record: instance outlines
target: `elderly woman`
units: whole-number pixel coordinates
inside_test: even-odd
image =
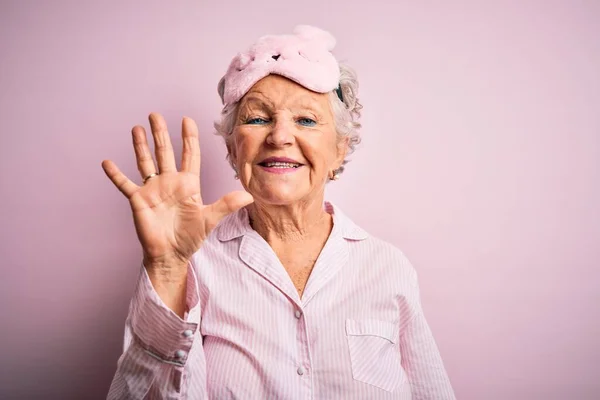
[[[199,179],[200,157],[197,126],[189,117],[182,120],[183,151],[181,168],[178,172],[166,125],[160,114],[150,114],[150,124],[155,145],[156,167],[141,125],[132,129],[134,149],[143,185],[135,185],[110,160],[102,163],[107,176],[130,201],[136,230],[143,249],[143,265],[127,317],[124,346],[108,399],[449,399],[455,398],[434,340],[421,309],[416,273],[400,250],[368,234],[324,198],[326,183],[341,176],[347,156],[359,141],[359,109],[356,74],[338,63],[331,52],[336,41],[329,33],[313,27],[298,26],[293,35],[263,36],[247,51],[236,55],[218,87],[225,108],[216,130],[224,136],[230,162],[246,191],[232,192],[209,206],[202,202]]]

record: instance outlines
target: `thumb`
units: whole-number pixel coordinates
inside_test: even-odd
[[[244,191],[234,191],[224,196],[209,206],[211,213],[211,225],[215,226],[226,216],[253,202],[254,200],[251,194]]]

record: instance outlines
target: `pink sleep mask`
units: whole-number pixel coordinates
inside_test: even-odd
[[[276,74],[287,78],[315,92],[326,93],[337,89],[339,85],[340,72],[338,63],[331,52],[336,44],[336,40],[330,33],[315,27],[304,25],[295,27],[293,35],[268,35],[262,37],[247,50],[235,56],[231,62],[226,74],[219,82],[218,91],[225,106],[230,105],[240,100],[250,89],[257,82],[270,74]]]

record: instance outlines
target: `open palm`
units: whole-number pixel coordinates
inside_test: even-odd
[[[125,176],[111,160],[103,161],[102,166],[106,174],[115,185],[130,201],[137,234],[143,249],[145,265],[156,263],[186,263],[199,248],[210,232],[223,217],[252,202],[252,195],[243,191],[238,191],[227,194],[213,204],[207,205],[203,204],[200,185],[200,152],[197,126],[191,118],[183,118],[182,125],[183,150],[181,170],[177,171],[173,150],[165,121],[160,114],[152,113],[149,117],[155,148],[157,171],[146,137],[144,127],[136,126],[132,129],[133,143],[139,171],[145,182],[142,186],[138,186]]]

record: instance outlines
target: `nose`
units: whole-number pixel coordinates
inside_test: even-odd
[[[278,147],[285,147],[293,144],[295,139],[292,128],[286,121],[282,120],[276,120],[274,124],[272,125],[272,129],[266,139],[267,143],[273,146]]]

